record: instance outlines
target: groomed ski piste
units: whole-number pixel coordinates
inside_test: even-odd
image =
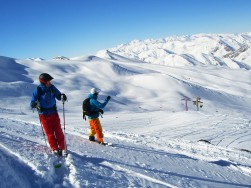
[[[108,50],[101,55],[76,58],[68,60],[47,60],[37,61],[33,59],[23,60],[0,56],[0,105],[0,187],[17,187],[21,188],[36,187],[75,187],[177,187],[220,187],[224,188],[251,187],[251,121],[250,117],[251,109],[251,71],[247,69],[213,65],[171,66],[161,64],[147,63],[141,60],[114,54]],[[30,109],[29,105],[32,93],[38,84],[38,75],[45,71],[54,77],[53,83],[59,90],[67,95],[68,100],[65,104],[65,134],[69,154],[61,168],[54,168],[53,163],[56,158],[49,153],[49,149],[44,140],[37,112]],[[96,143],[92,143],[88,140],[89,126],[88,122],[82,119],[81,104],[93,86],[102,89],[98,100],[103,101],[109,94],[112,98],[105,108],[103,118],[100,118],[106,141],[114,144],[110,146],[102,146]],[[56,102],[61,120],[62,128],[64,123],[61,100]],[[194,102],[198,96],[203,105],[197,109]],[[185,110],[185,97],[188,98],[188,111]],[[251,54],[249,49],[246,53],[247,57]]]

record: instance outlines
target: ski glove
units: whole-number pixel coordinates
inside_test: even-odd
[[[38,110],[36,111],[42,112],[43,108],[40,106],[40,102],[37,101],[32,104],[32,108],[36,108]]]
[[[107,98],[108,102],[111,98],[109,95]]]
[[[104,114],[104,111],[101,109],[99,109],[99,113]]]
[[[33,108],[37,108],[38,101],[37,103],[37,101],[33,103],[32,103],[31,107]]]
[[[67,99],[66,95],[62,93],[61,96],[62,101],[66,101]]]
[[[42,112],[44,109],[39,105],[41,104],[37,105],[37,107],[36,107],[38,112]]]
[[[43,110],[44,109],[40,106],[40,102],[37,101],[35,102],[31,105],[32,108],[36,108],[38,112],[42,112]]]

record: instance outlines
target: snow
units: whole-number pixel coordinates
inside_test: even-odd
[[[157,64],[173,66],[201,65],[209,64],[218,65],[225,65],[233,69],[239,68],[243,68],[250,69],[251,41],[251,33],[241,33],[239,34],[202,34],[170,37],[163,39],[149,39],[141,41],[139,40],[135,40],[126,44],[121,44],[116,47],[109,49],[109,51],[122,56],[130,57],[147,62]],[[232,62],[224,62],[229,60],[223,57],[231,57]]]
[[[249,69],[250,61],[250,48],[233,59],[217,55],[213,56],[206,53],[206,49],[213,50],[218,43],[218,37],[233,49],[237,49],[242,40],[250,40],[250,33],[235,35],[200,35],[169,38],[161,40],[134,41],[116,50],[103,50],[92,56],[85,56],[59,60],[16,59],[0,56],[0,99],[1,103],[0,110],[0,187],[134,187],[251,187],[251,121],[250,117],[251,109],[251,73]],[[45,71],[54,77],[53,83],[59,90],[67,95],[68,100],[65,104],[65,131],[69,155],[61,168],[56,170],[53,166],[54,158],[46,145],[42,132],[37,112],[30,109],[29,105],[32,93],[38,83],[38,75]],[[88,122],[82,119],[81,105],[92,87],[101,88],[99,100],[103,101],[109,94],[112,98],[105,108],[103,118],[100,118],[105,137],[105,141],[113,143],[113,146],[102,146],[95,143],[90,143],[88,139],[89,127]],[[193,103],[198,95],[204,104],[198,111]],[[57,104],[62,126],[63,122],[62,102],[58,101]],[[173,45],[172,49],[162,49],[154,51],[159,42],[164,46]],[[165,63],[160,63],[165,51],[169,54]],[[154,58],[159,63],[144,61],[145,57]],[[218,63],[210,63],[213,59],[223,63],[228,66],[223,66]],[[184,97],[188,98],[188,111],[186,111]],[[207,63],[198,63],[207,56]],[[205,42],[206,46],[192,45]],[[218,52],[223,54],[224,48],[220,48]],[[245,57],[244,61],[235,59]],[[236,61],[242,66],[237,66]],[[127,49],[122,52],[123,47]],[[147,50],[151,48],[152,52]]]

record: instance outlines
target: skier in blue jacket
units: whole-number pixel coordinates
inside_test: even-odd
[[[91,141],[95,141],[95,135],[97,136],[97,140],[100,144],[104,144],[103,138],[104,136],[102,131],[102,127],[99,118],[99,113],[103,114],[103,112],[102,108],[104,108],[107,104],[111,97],[109,96],[107,97],[103,103],[102,103],[97,100],[100,90],[101,89],[93,88],[90,91],[90,95],[89,93],[88,98],[90,98],[90,111],[92,112],[88,117],[89,122],[90,126],[90,130],[89,139]]]
[[[54,78],[50,76],[50,75],[46,73],[42,73],[39,77],[40,84],[34,91],[31,99],[30,106],[33,108],[37,108],[39,115],[40,120],[43,126],[43,128],[47,136],[50,147],[53,152],[58,155],[62,155],[62,150],[65,150],[65,140],[63,132],[61,127],[60,120],[57,110],[56,103],[56,99],[59,100],[66,101],[67,99],[66,95],[61,93],[55,86],[51,84],[51,80]]]

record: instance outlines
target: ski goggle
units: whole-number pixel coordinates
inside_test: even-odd
[[[40,83],[44,84],[46,86],[50,86],[51,85],[51,81],[45,81],[41,79],[39,79]]]
[[[51,84],[51,81],[47,81],[45,85],[48,86],[52,85]]]

